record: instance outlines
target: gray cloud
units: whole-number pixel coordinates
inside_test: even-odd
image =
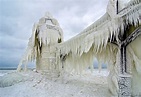
[[[46,11],[49,11],[59,22],[63,30],[65,39],[66,40],[70,38],[80,32],[85,28],[104,14],[108,0],[57,0],[0,0],[0,67],[5,66],[17,66],[17,65],[20,60],[20,59],[24,52],[27,45],[28,40],[31,35],[32,27],[35,22],[38,22],[39,18],[43,16]]]

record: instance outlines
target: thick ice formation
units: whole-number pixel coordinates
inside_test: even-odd
[[[56,59],[58,58],[57,53],[56,45],[59,43],[61,43],[63,40],[63,34],[62,29],[61,29],[57,20],[53,18],[51,14],[50,13],[46,13],[44,17],[41,18],[37,24],[34,24],[32,32],[32,35],[30,39],[29,40],[28,46],[26,51],[22,59],[21,60],[19,65],[17,69],[20,70],[22,64],[25,64],[25,68],[26,70],[26,65],[29,61],[33,61],[36,60],[36,69],[39,70],[48,70],[53,68],[57,68],[56,65],[57,64],[58,64]]]
[[[55,68],[64,68],[64,70],[68,72],[72,72],[74,70],[80,73],[84,70],[90,67],[93,68],[93,65],[92,65],[94,57],[96,57],[100,63],[108,63],[108,67],[110,71],[110,73],[108,79],[109,83],[109,87],[112,93],[116,95],[117,95],[118,87],[118,80],[117,82],[118,73],[119,57],[120,57],[119,53],[119,49],[116,43],[112,43],[114,39],[117,43],[120,43],[118,36],[120,34],[124,34],[126,29],[130,26],[131,28],[135,29],[136,27],[141,25],[141,0],[124,0],[124,4],[123,5],[122,0],[119,0],[119,6],[116,5],[117,0],[109,0],[109,3],[107,7],[107,12],[97,21],[82,31],[82,32],[71,39],[65,42],[60,43],[61,42],[63,38],[62,31],[58,24],[57,20],[53,19],[52,16],[51,16],[47,14],[47,17],[45,17],[41,18],[38,24],[35,24],[33,31],[32,37],[30,38],[29,43],[27,50],[27,52],[23,58],[21,62],[21,63],[32,60],[36,59],[36,65],[38,70],[44,70],[48,69],[52,70]],[[140,35],[138,38],[127,47],[127,62],[128,66],[131,66],[131,69],[129,73],[132,73],[132,95],[141,95],[141,85],[140,81],[141,75],[141,53],[140,48],[141,48],[140,44],[141,38]],[[130,35],[130,30],[129,32],[125,32]],[[56,44],[59,42],[60,44]],[[50,59],[48,62],[48,58]],[[20,69],[20,64],[19,67]]]
[[[118,69],[120,57],[119,53],[119,49],[114,42],[113,44],[112,42],[113,40],[118,42],[119,44],[118,35],[120,34],[124,34],[126,32],[124,31],[130,25],[134,26],[136,27],[141,25],[141,18],[140,20],[141,12],[141,1],[139,0],[132,0],[125,2],[124,3],[124,7],[122,4],[121,0],[119,2],[124,9],[121,11],[120,9],[116,14],[117,10],[115,4],[115,0],[110,0],[107,9],[107,11],[104,16],[103,16],[97,21],[85,29],[79,34],[73,38],[59,45],[58,47],[60,50],[62,55],[64,55],[66,59],[64,65],[65,63],[65,67],[66,71],[73,70],[74,68],[79,72],[89,67],[92,67],[92,63],[95,56],[101,64],[102,62],[106,63],[107,61],[110,72],[108,79],[109,81],[109,87],[112,93],[116,95],[117,95],[118,87]],[[128,66],[131,66],[131,71],[128,73],[132,73],[133,77],[132,78],[132,95],[141,95],[141,91],[140,86],[141,88],[141,83],[139,83],[141,77],[140,72],[141,71],[140,66],[141,65],[140,58],[140,48],[141,48],[139,43],[141,39],[139,36],[136,40],[127,47],[127,62]],[[130,34],[131,28],[128,33],[127,31],[126,34]],[[112,38],[115,37],[115,39]],[[134,27],[132,28],[135,29]]]
[[[7,87],[11,86],[20,82],[23,82],[28,79],[26,76],[16,72],[16,74],[14,71],[13,73],[5,74],[5,75],[0,77],[0,87]]]

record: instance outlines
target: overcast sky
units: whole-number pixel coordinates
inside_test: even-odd
[[[69,39],[77,34],[89,25],[95,21],[99,18],[105,13],[108,0],[0,0],[0,67],[9,67],[7,66],[13,67],[17,67],[18,64],[21,58],[24,53],[27,46],[28,40],[31,35],[32,31],[33,24],[39,20],[47,11],[51,13],[53,17],[57,19],[62,29],[63,29],[65,41]]]

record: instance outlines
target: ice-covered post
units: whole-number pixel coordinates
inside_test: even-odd
[[[129,44],[137,38],[141,33],[141,26],[140,26],[134,30],[129,36],[126,36],[126,33],[123,35],[119,35],[119,37],[120,43],[118,43],[120,54],[120,58],[119,73],[118,84],[119,86],[118,97],[131,97],[131,76],[130,72],[131,74],[130,69],[131,69],[129,65],[128,67],[129,64],[127,64],[127,60],[126,57],[127,59],[126,55],[127,55],[126,49],[128,45]],[[129,32],[127,31],[129,30],[125,31],[126,32]]]
[[[126,56],[127,55],[126,48],[128,45],[129,44],[133,41],[140,35],[141,35],[141,26],[140,26],[134,30],[130,35],[124,38],[124,37],[120,35],[119,39],[122,41],[119,43],[120,57],[119,73],[118,86],[119,84],[119,91],[118,96],[121,97],[131,97],[131,80],[130,69],[129,67],[131,66],[128,66]]]
[[[119,40],[120,42],[115,44],[119,45],[118,46],[119,48],[120,58],[119,62],[120,60],[119,69],[118,84],[119,88],[118,93],[118,97],[129,97],[133,96],[131,94],[131,74],[130,69],[131,71],[131,66],[127,66],[130,64],[127,64],[127,56],[126,58],[127,53],[126,49],[128,45],[129,44],[137,38],[141,33],[141,26],[140,26],[137,28],[128,36],[127,33],[129,33],[128,29],[125,29],[125,30],[124,34],[121,34],[120,32],[119,36]],[[119,4],[118,0],[117,0],[116,5],[116,11],[118,15],[119,11],[118,6],[119,5],[118,2]]]
[[[118,79],[118,84],[119,88],[118,93],[118,97],[131,97],[131,78],[130,74],[127,74],[131,71],[128,71],[130,66],[128,68],[127,64],[128,66],[127,61],[127,59],[126,54],[127,56],[126,52],[127,54],[126,49],[127,46],[124,42],[125,39],[126,41],[126,34],[124,31],[124,34],[121,34],[120,32],[118,39],[119,37],[119,41],[121,42],[117,43],[119,48],[119,52],[120,60],[119,58],[120,63],[118,67],[119,67],[118,74],[119,72]],[[118,0],[117,0],[116,5],[116,13],[118,14],[119,9],[118,8],[118,4],[119,6],[118,2],[119,4]]]
[[[119,71],[118,84],[119,86],[118,97],[131,97],[131,78],[130,74],[128,70],[130,70],[130,68],[128,67],[131,67],[126,65],[128,65],[127,62],[126,52],[127,54],[126,50],[126,46],[123,42],[125,38],[122,36],[120,36],[120,39],[121,41],[119,45],[120,59]]]
[[[127,64],[127,60],[126,57],[127,59],[126,55],[127,51],[126,53],[126,46],[123,42],[126,38],[126,33],[122,34],[120,32],[118,39],[119,37],[119,41],[120,41],[118,44],[119,50],[120,60],[119,58],[120,63],[118,67],[119,67],[118,74],[119,72],[118,79],[118,84],[119,88],[118,93],[118,97],[131,97],[131,76],[127,73],[129,69],[126,68],[128,68]],[[119,9],[118,8],[118,4],[119,6],[118,2],[119,4],[118,0],[117,0],[116,5],[116,13],[118,14]]]

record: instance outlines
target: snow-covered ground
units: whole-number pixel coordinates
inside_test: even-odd
[[[99,74],[99,71],[98,70],[94,70],[93,74],[89,71],[88,71],[80,76],[81,75],[71,74],[67,74],[59,76],[55,73],[56,74],[50,74],[46,72],[42,73],[38,73],[33,71],[23,72],[17,73],[19,72],[14,72],[6,74],[2,76],[2,72],[0,75],[0,97],[111,97],[111,95],[108,89],[107,81],[106,77],[107,78],[108,73],[106,70],[102,70]]]

